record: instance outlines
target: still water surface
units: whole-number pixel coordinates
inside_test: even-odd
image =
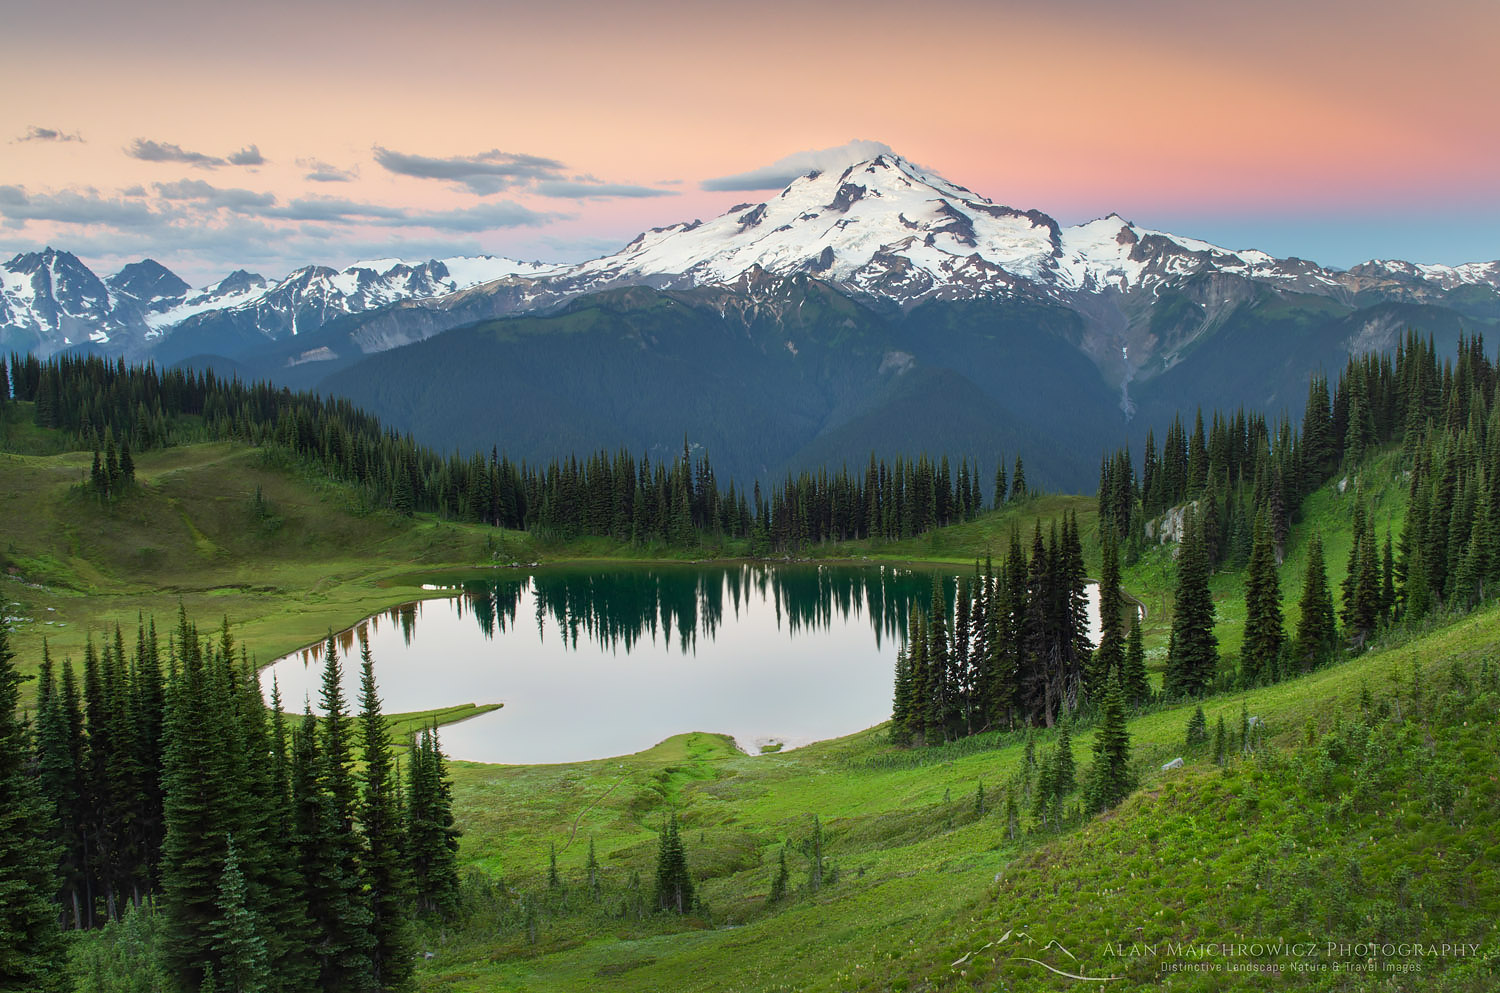
[[[454,758],[497,763],[558,763],[633,753],[683,731],[728,733],[749,753],[777,742],[787,748],[858,731],[889,718],[895,657],[911,606],[930,603],[933,572],[899,567],[736,564],[727,566],[558,567],[453,585],[451,597],[411,603],[371,617],[340,636],[344,691],[352,709],[358,705],[358,635],[369,637],[385,712],[392,714],[470,703],[504,703],[503,709],[441,730],[445,752]],[[317,709],[322,668],[321,645],[278,660],[261,678],[268,695],[274,676],[287,710],[301,710],[305,698]],[[946,575],[950,598],[958,577]]]

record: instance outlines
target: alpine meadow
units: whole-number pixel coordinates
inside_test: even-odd
[[[986,993],[1090,989],[1485,993],[1500,988],[1500,582],[1500,137],[1475,123],[1500,97],[1492,50],[1500,8],[1465,0],[1426,5],[1101,3],[634,5],[433,3],[401,12],[348,1],[255,7],[65,0],[7,18],[0,156],[0,993]]]

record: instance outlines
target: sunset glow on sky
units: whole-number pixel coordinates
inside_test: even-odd
[[[101,272],[150,255],[199,284],[240,265],[274,275],[307,263],[484,253],[572,261],[615,250],[644,228],[715,214],[774,191],[722,188],[793,153],[876,140],[999,203],[1042,210],[1069,224],[1114,211],[1151,228],[1343,266],[1376,256],[1451,263],[1500,257],[1500,129],[1493,124],[1500,93],[1500,3],[1441,0],[1420,5],[1270,0],[1232,5],[1184,0],[763,4],[689,2],[504,4],[449,0],[412,4],[346,2],[38,4],[5,0],[0,72],[9,98],[0,108],[0,256],[49,244],[74,251]]]

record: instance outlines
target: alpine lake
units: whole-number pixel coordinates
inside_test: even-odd
[[[573,565],[487,571],[482,578],[432,576],[423,584],[434,596],[379,612],[337,635],[345,701],[358,709],[360,640],[368,638],[384,712],[424,711],[470,702],[503,704],[502,708],[440,730],[444,752],[454,759],[505,764],[564,763],[635,753],[678,733],[700,731],[727,734],[748,754],[794,747],[867,729],[890,717],[895,662],[911,609],[931,604],[934,576],[941,580],[951,607],[959,578],[973,570],[924,566],[732,563],[727,564]],[[286,710],[299,712],[307,701],[317,712],[324,664],[322,643],[278,659],[260,675],[268,699],[274,680]],[[1091,638],[1098,637],[1096,585],[1088,585]]]

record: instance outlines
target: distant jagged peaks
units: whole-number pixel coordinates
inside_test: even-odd
[[[487,317],[558,304],[574,296],[616,286],[684,287],[754,285],[791,276],[810,276],[867,302],[907,309],[930,299],[1037,298],[1077,310],[1097,337],[1120,337],[1122,326],[1139,330],[1164,286],[1185,290],[1199,276],[1231,277],[1216,290],[1191,289],[1195,307],[1220,315],[1254,283],[1285,291],[1350,299],[1362,294],[1404,302],[1442,303],[1452,291],[1476,285],[1500,292],[1500,262],[1452,267],[1375,260],[1343,271],[1144,228],[1115,214],[1066,228],[1046,213],[998,204],[876,143],[865,142],[860,161],[807,171],[761,203],[741,203],[717,217],[653,228],[613,254],[576,265],[550,265],[490,257],[413,261],[385,257],[344,267],[306,266],[276,281],[241,270],[196,291],[154,260],[143,260],[102,281],[74,256],[53,249],[17,256],[0,267],[0,345],[46,354],[88,342],[126,353],[142,353],[168,334],[214,322],[232,324],[241,341],[274,340],[316,329],[333,318],[413,302],[426,312],[446,308],[459,292],[492,283],[499,303],[479,310]],[[379,349],[411,339],[401,327],[381,333]],[[422,337],[455,325],[418,317]]]
[[[560,267],[487,256],[411,262],[395,258],[358,262],[341,269],[308,265],[275,282],[241,269],[210,285],[196,290],[156,260],[147,259],[127,265],[103,281],[73,254],[49,248],[42,252],[21,254],[0,266],[0,343],[45,355],[85,343],[136,352],[188,321],[210,314],[239,312],[270,340],[318,326],[336,316],[374,309],[410,299],[436,299],[505,277],[535,278],[555,271]]]

